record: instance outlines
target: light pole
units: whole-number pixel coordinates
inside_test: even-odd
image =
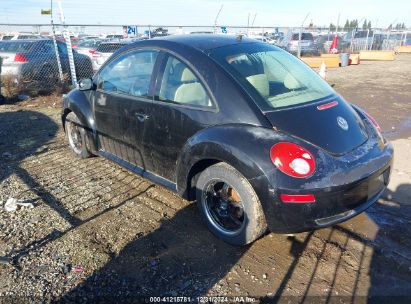
[[[223,8],[223,4],[222,4],[216,16],[214,24],[214,34],[216,34],[217,30],[217,26],[218,18]]]
[[[301,56],[301,45],[302,31],[304,24],[306,20],[310,14],[309,12],[304,19],[301,25],[299,32],[298,49],[297,56],[298,54],[298,58],[302,57]]]

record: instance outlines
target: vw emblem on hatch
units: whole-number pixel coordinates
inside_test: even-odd
[[[346,131],[348,130],[349,126],[348,127],[348,122],[343,117],[339,116],[337,118],[337,122],[340,128],[341,128]]]

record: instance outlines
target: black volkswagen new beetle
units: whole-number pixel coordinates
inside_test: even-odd
[[[388,184],[394,149],[382,136],[375,120],[357,106],[348,103],[312,70],[299,60],[281,49],[258,41],[240,37],[220,35],[185,35],[154,39],[133,43],[117,51],[91,79],[85,79],[65,97],[62,119],[71,149],[80,157],[84,158],[93,154],[105,157],[161,185],[166,186],[189,200],[196,200],[201,214],[211,231],[228,243],[242,245],[252,242],[266,231],[288,233],[304,231],[333,225],[355,216],[376,202]]]

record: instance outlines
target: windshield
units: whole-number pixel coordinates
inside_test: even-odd
[[[210,56],[216,60],[235,78],[249,91],[251,90],[251,95],[256,94],[258,98],[254,98],[263,111],[268,111],[280,108],[298,105],[329,96],[335,93],[333,89],[314,71],[298,59],[285,51],[273,46],[257,43],[244,43],[218,48],[211,51]]]

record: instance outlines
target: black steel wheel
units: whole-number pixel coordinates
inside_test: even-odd
[[[197,204],[202,216],[210,230],[217,236],[228,243],[235,245],[244,245],[252,242],[262,235],[266,229],[266,224],[262,208],[258,198],[253,188],[246,178],[238,171],[226,163],[219,163],[205,169],[198,178],[196,185],[196,196]]]

